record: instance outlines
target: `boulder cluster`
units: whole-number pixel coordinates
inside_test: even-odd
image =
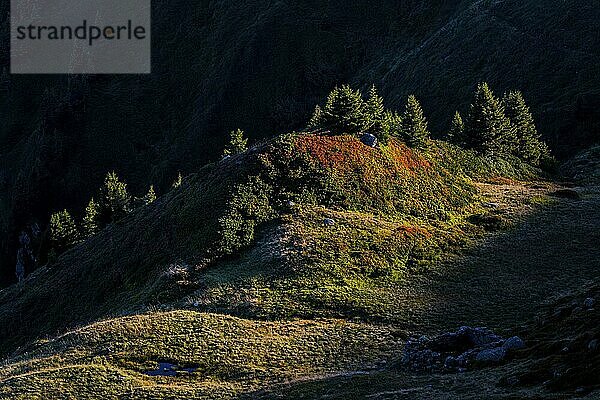
[[[506,339],[502,338],[486,328],[465,327],[460,328],[455,332],[450,332],[431,338],[425,336],[409,339],[406,343],[401,361],[402,365],[414,371],[421,372],[463,372],[475,365],[487,365],[500,363],[505,360],[508,354],[512,351],[523,349],[526,345],[522,339],[516,336]]]

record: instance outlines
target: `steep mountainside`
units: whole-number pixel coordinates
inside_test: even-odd
[[[93,398],[104,397],[153,398],[313,397],[392,396],[396,392],[412,398],[478,398],[484,390],[491,398],[529,397],[554,399],[584,387],[584,395],[597,388],[597,349],[589,350],[589,343],[599,337],[591,298],[599,296],[595,285],[552,304],[536,325],[530,321],[545,298],[555,295],[557,287],[576,290],[585,279],[595,279],[598,250],[592,247],[600,198],[596,189],[578,190],[580,200],[556,197],[558,185],[540,179],[539,172],[515,159],[501,160],[483,157],[443,142],[431,142],[427,150],[414,150],[395,140],[379,148],[368,147],[352,136],[322,136],[314,134],[290,134],[258,144],[242,154],[205,167],[175,189],[62,255],[57,262],[35,272],[22,283],[0,291],[0,345],[7,357],[0,372],[0,398],[63,397]],[[404,343],[410,334],[435,332],[463,323],[488,323],[500,333],[511,332],[525,338],[528,347],[495,368],[471,369],[465,374],[415,374],[400,367]],[[537,274],[546,277],[532,290],[523,290]],[[544,245],[561,247],[561,253],[543,252]],[[576,218],[589,214],[594,218],[584,225]],[[579,234],[573,243],[561,231]],[[567,341],[571,351],[556,354]],[[516,253],[531,252],[530,257],[516,258]],[[590,264],[579,265],[583,253]]]
[[[377,58],[381,47],[391,40],[409,46],[440,25],[447,15],[453,13],[458,1],[436,1],[425,7],[418,1],[398,2],[386,0],[374,8],[368,2],[318,1],[299,2],[289,1],[268,2],[253,0],[230,2],[204,0],[200,2],[178,1],[167,4],[153,3],[153,74],[146,76],[13,76],[8,74],[8,39],[0,53],[0,64],[4,72],[0,81],[0,113],[4,121],[0,126],[0,188],[1,192],[0,217],[4,239],[1,270],[5,278],[13,279],[17,239],[21,230],[34,222],[46,224],[49,212],[63,208],[82,207],[107,171],[116,170],[136,192],[143,190],[152,183],[166,189],[179,171],[191,172],[220,155],[227,131],[240,126],[253,137],[265,137],[283,127],[288,131],[305,123],[314,105],[336,84],[353,80],[358,69],[369,60]],[[0,16],[8,16],[9,2],[0,4]],[[6,20],[2,27],[5,38],[9,34]]]
[[[122,311],[140,309],[152,304],[206,304],[207,310],[223,309],[246,315],[266,317],[285,316],[371,316],[376,319],[395,318],[391,292],[374,305],[370,293],[403,278],[406,273],[429,268],[444,250],[465,241],[464,230],[472,231],[475,227],[465,219],[476,203],[477,192],[470,177],[501,175],[531,177],[535,171],[515,159],[516,167],[507,161],[493,161],[440,142],[425,152],[413,151],[398,141],[376,150],[349,136],[332,137],[293,133],[254,147],[246,153],[208,166],[186,180],[183,185],[67,252],[55,263],[36,271],[23,283],[0,292],[0,329],[3,351],[39,335]],[[256,285],[280,284],[260,296],[260,305],[238,298],[244,292],[252,293]],[[251,245],[249,251],[243,259],[229,258]],[[337,224],[323,228],[323,220],[338,220]],[[267,277],[280,273],[286,278],[280,282]],[[285,307],[280,308],[278,296],[285,296]],[[318,290],[307,298],[305,290]],[[345,281],[337,291],[338,279]],[[289,273],[297,277],[288,282]]]
[[[568,2],[560,1],[484,1],[475,2],[449,20],[442,28],[433,33],[409,51],[398,49],[383,54],[382,58],[366,71],[363,76],[382,76],[381,84],[390,96],[396,96],[396,104],[401,104],[406,93],[417,93],[423,100],[425,109],[430,113],[438,131],[448,127],[454,106],[461,105],[460,111],[464,113],[467,109],[469,94],[477,81],[488,81],[500,91],[519,87],[530,101],[540,127],[556,154],[564,156],[598,141],[599,124],[600,86],[598,80],[600,68],[596,62],[600,53],[600,37],[596,28],[600,10],[594,3],[583,1]]]
[[[153,6],[153,72],[152,76],[11,76],[8,72],[8,41],[3,41],[0,62],[3,71],[0,81],[0,115],[0,221],[2,234],[0,274],[5,282],[13,279],[17,244],[20,231],[37,222],[43,228],[51,211],[83,206],[107,171],[115,169],[139,193],[152,182],[165,190],[179,170],[192,172],[221,152],[225,132],[240,126],[255,138],[303,126],[315,104],[336,84],[348,82],[366,86],[375,81],[397,107],[411,91],[421,97],[436,134],[441,134],[458,104],[466,104],[474,87],[480,79],[489,81],[499,89],[523,88],[544,133],[561,155],[569,152],[574,142],[579,146],[598,139],[598,54],[600,47],[596,26],[600,10],[591,2],[537,1],[380,1],[376,7],[366,1],[287,1],[269,2],[250,0],[234,2],[182,0]],[[0,4],[0,15],[8,16],[9,3]],[[8,26],[5,22],[0,33],[7,38]]]

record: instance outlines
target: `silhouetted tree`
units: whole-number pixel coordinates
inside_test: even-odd
[[[352,134],[356,134],[364,131],[366,126],[365,113],[365,105],[359,90],[353,90],[349,85],[345,85],[340,88],[336,87],[329,95],[325,105],[322,110],[321,121],[321,127],[330,130],[334,134],[348,133]]]
[[[177,188],[181,187],[183,179],[181,172],[179,172],[177,177],[175,181],[173,182],[172,187],[173,189],[177,189]]]
[[[309,122],[307,128],[310,129],[318,129],[322,127],[322,111],[321,106],[317,105]]]
[[[109,172],[106,177],[103,185],[100,191],[100,195],[101,219],[103,223],[108,223],[118,221],[131,211],[131,197],[127,190],[127,184],[119,180],[119,179],[115,172]]]
[[[380,136],[383,131],[384,126],[385,112],[384,102],[382,97],[379,94],[374,84],[370,89],[367,102],[365,104],[365,120],[367,129],[373,130],[373,133]]]
[[[147,205],[155,201],[157,197],[155,193],[153,185],[151,185],[147,193],[143,198],[143,201],[145,205]]]
[[[512,153],[516,145],[515,131],[510,121],[505,115],[504,108],[501,103],[494,95],[487,83],[480,83],[476,91],[474,101],[470,108],[469,116],[465,125],[465,133],[466,145],[484,154],[508,154]]]
[[[401,138],[402,124],[402,117],[396,112],[386,111],[383,118],[380,136],[379,138],[382,143],[387,143],[391,137]]]
[[[427,126],[427,122],[423,114],[423,111],[420,104],[414,95],[410,95],[408,99],[405,111],[402,117],[401,130],[402,139],[411,147],[422,148],[426,147],[429,136],[429,132]]]
[[[448,138],[450,142],[461,145],[465,145],[465,141],[464,132],[465,128],[463,120],[459,112],[457,111],[454,116],[451,125],[451,127],[448,133]]]
[[[532,115],[529,108],[526,104],[521,92],[517,91],[512,91],[505,94],[503,98],[503,103],[506,115],[517,133],[517,141],[515,154],[522,159],[534,165],[539,165],[541,157],[549,155],[548,149],[545,143],[541,140],[541,136],[538,132]]]

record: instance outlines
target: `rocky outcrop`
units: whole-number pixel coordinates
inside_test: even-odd
[[[509,353],[526,347],[525,342],[517,336],[505,339],[485,328],[465,327],[460,328],[455,332],[448,332],[433,338],[424,336],[410,339],[406,343],[401,361],[402,365],[414,371],[427,372],[443,371],[448,372],[463,372],[476,365],[483,365],[496,364],[505,360]]]
[[[368,133],[366,133],[362,135],[360,139],[363,144],[367,146],[372,147],[374,148],[378,146],[378,141],[377,137],[372,134]]]

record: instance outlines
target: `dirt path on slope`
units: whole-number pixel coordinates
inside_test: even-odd
[[[538,312],[541,303],[558,294],[575,289],[589,281],[600,277],[600,186],[581,189],[582,200],[558,199],[555,204],[541,205],[508,231],[491,236],[471,250],[461,259],[450,261],[432,277],[420,282],[415,282],[404,300],[414,302],[416,296],[420,305],[407,313],[407,329],[416,331],[435,332],[456,328],[462,325],[476,325],[499,329],[509,328],[528,321]],[[537,195],[524,187],[505,187],[489,196],[498,197],[504,206],[512,209],[509,213],[518,213],[523,211],[511,206],[519,197]]]

